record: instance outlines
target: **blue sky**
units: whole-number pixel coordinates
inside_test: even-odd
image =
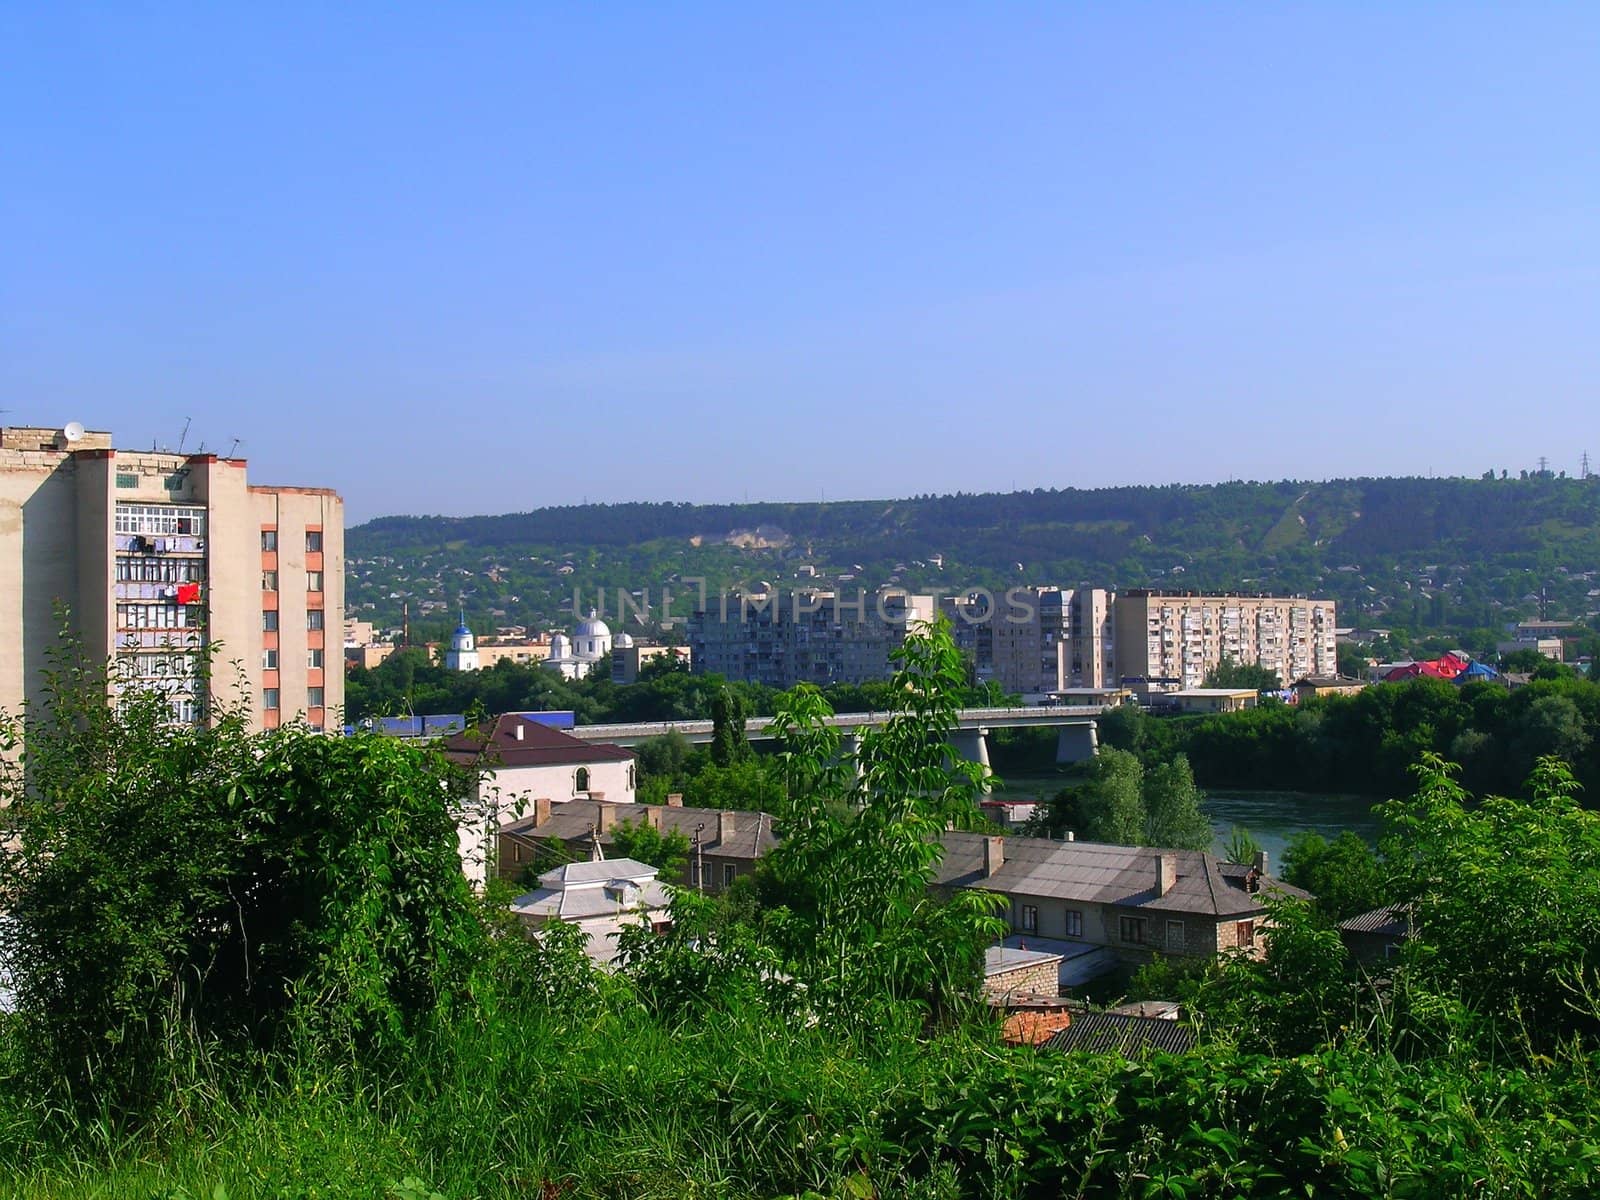
[[[0,421],[111,427],[123,446],[173,445],[192,416],[188,447],[240,448],[258,481],[338,486],[353,522],[390,512],[497,512],[592,500],[871,497],[948,491],[1532,467],[1540,454],[1573,473],[1584,448],[1600,457],[1600,6],[1138,4],[1110,5],[418,5],[218,6],[6,4],[0,16]]]

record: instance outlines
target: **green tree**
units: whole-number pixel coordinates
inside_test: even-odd
[[[171,726],[165,696],[139,693],[109,704],[103,671],[67,660],[51,675],[45,704],[6,725],[0,740],[24,748],[21,760],[0,768],[0,799],[15,836],[0,843],[0,908],[10,913],[10,969],[46,1067],[68,1083],[94,1080],[94,1093],[109,1103],[137,1105],[160,1092],[162,1076],[202,1046],[240,1049],[271,1046],[293,1021],[350,1047],[382,1055],[411,1043],[464,991],[484,944],[457,853],[457,829],[471,781],[429,751],[381,736],[325,737],[298,725],[250,735],[241,709],[218,702],[206,727]]]
[[[1137,705],[1125,704],[1114,707],[1096,719],[1098,741],[1100,745],[1137,754],[1141,753],[1145,744],[1151,719]]]
[[[1215,1037],[1235,1042],[1248,1051],[1279,1055],[1302,1054],[1334,1041],[1353,1018],[1356,997],[1348,957],[1337,930],[1314,916],[1307,905],[1295,900],[1266,900],[1271,920],[1265,955],[1259,960],[1240,954],[1228,955],[1194,992],[1191,1009],[1196,1024]]]
[[[1277,673],[1256,664],[1244,663],[1225,658],[1205,676],[1204,686],[1210,688],[1252,689],[1258,691],[1275,691],[1283,688],[1283,682]]]
[[[1262,850],[1261,845],[1245,827],[1235,825],[1231,829],[1222,849],[1226,862],[1249,865]]]
[[[1209,849],[1214,836],[1210,823],[1200,809],[1202,798],[1186,755],[1180,753],[1172,760],[1148,770],[1144,775],[1143,792],[1145,818],[1142,845],[1197,850]]]
[[[1368,654],[1356,646],[1348,644],[1339,644],[1336,648],[1337,673],[1345,678],[1361,679],[1365,678],[1372,661]]]
[[[766,863],[775,888],[788,902],[775,918],[792,969],[817,1005],[876,1034],[893,1007],[908,1001],[935,1013],[945,1013],[977,992],[984,947],[1005,929],[993,915],[1001,901],[985,893],[963,890],[944,900],[930,894],[929,886],[943,853],[941,837],[949,826],[973,827],[979,820],[977,804],[983,785],[981,767],[951,758],[947,743],[964,695],[965,671],[947,622],[941,619],[897,648],[892,707],[884,724],[862,733],[856,753],[841,756],[837,731],[825,722],[831,711],[819,692],[802,686],[786,698],[777,718],[786,795],[780,814],[785,837]]]
[[[744,732],[747,712],[742,698],[725,686],[714,692],[711,701],[713,729],[710,751],[711,760],[716,766],[727,767],[747,757],[751,751]]]
[[[1505,652],[1500,658],[1500,666],[1503,671],[1515,673],[1532,673],[1551,660],[1532,647]]]
[[[626,820],[617,824],[611,831],[613,852],[616,857],[629,858],[658,868],[663,880],[674,881],[682,876],[688,861],[691,844],[687,835],[677,829],[658,830],[646,820],[635,823]]]
[[[1146,820],[1143,797],[1144,772],[1139,760],[1131,753],[1114,749],[1104,749],[1097,754],[1087,781],[1079,795],[1077,806],[1084,823],[1082,834],[1087,840],[1124,845],[1140,845],[1145,832]]]
[[[670,783],[681,779],[693,748],[686,737],[674,729],[665,734],[642,741],[635,748],[637,765],[641,782],[661,778]]]
[[[1572,1033],[1600,1033],[1595,1005],[1584,1000],[1596,994],[1595,964],[1600,962],[1600,816],[1576,804],[1577,784],[1564,762],[1541,758],[1528,782],[1529,800],[1490,797],[1474,804],[1454,778],[1457,768],[1430,754],[1417,766],[1418,790],[1412,798],[1383,806],[1388,835],[1383,854],[1393,873],[1393,901],[1410,905],[1418,934],[1407,949],[1408,970],[1440,994],[1458,996],[1469,1009],[1510,1019],[1487,1030],[1497,1040],[1529,1039],[1541,1046]]]
[[[1384,870],[1373,848],[1357,834],[1347,830],[1331,841],[1316,832],[1306,832],[1296,835],[1286,847],[1281,875],[1285,881],[1313,893],[1316,908],[1334,922],[1377,908],[1387,900],[1387,882]]]

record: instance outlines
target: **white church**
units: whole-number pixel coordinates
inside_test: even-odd
[[[613,648],[631,648],[634,639],[624,631],[613,635],[607,624],[591,609],[587,618],[579,622],[571,637],[559,632],[551,638],[549,654],[542,664],[570,681],[587,677],[598,663],[610,664]],[[482,666],[474,635],[466,623],[464,612],[444,654],[444,667],[454,671],[476,671]]]
[[[570,639],[563,633],[557,633],[551,638],[550,653],[543,665],[561,674],[565,679],[574,680],[588,676],[596,664],[602,662],[609,664],[613,649],[633,646],[633,638],[625,632],[613,635],[607,624],[591,609],[587,618],[579,622]]]

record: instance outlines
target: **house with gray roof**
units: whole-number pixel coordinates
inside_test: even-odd
[[[609,965],[616,960],[619,934],[626,925],[643,923],[659,929],[670,923],[670,894],[658,880],[656,868],[629,858],[568,863],[538,876],[538,888],[513,900],[510,911],[532,930],[555,920],[575,925],[587,935],[586,952],[599,965]]]
[[[1385,906],[1356,915],[1339,922],[1339,932],[1347,950],[1356,961],[1368,965],[1386,963],[1397,956],[1403,943],[1415,933],[1412,909],[1407,904]]]
[[[539,800],[547,804],[586,800],[632,801],[636,782],[635,753],[618,745],[586,741],[547,724],[540,713],[507,713],[444,740],[440,748],[446,759],[474,776],[474,796],[459,819],[460,851],[465,872],[476,887],[482,887],[492,872],[497,830],[507,818]]]
[[[1166,956],[1207,957],[1235,949],[1258,955],[1265,951],[1261,934],[1268,917],[1264,901],[1273,896],[1308,898],[1308,894],[1267,875],[1265,854],[1249,865],[1222,864],[1212,853],[951,831],[943,839],[946,852],[934,882],[939,889],[977,888],[1002,894],[1009,904],[1004,914],[1017,936],[1109,949],[1125,962],[1145,962],[1155,952]]]
[[[659,832],[681,832],[690,842],[689,859],[681,876],[671,882],[713,894],[721,893],[740,878],[754,875],[759,859],[778,844],[770,815],[759,812],[683,807],[679,796],[669,796],[666,805],[655,805],[574,800],[562,804],[539,798],[522,818],[499,827],[496,870],[500,878],[515,882],[525,877],[531,865],[547,861],[550,853],[558,848],[573,857],[589,858],[597,842],[603,852],[611,851],[617,826],[648,824]]]

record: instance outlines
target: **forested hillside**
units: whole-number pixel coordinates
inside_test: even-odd
[[[757,582],[797,583],[801,575],[851,588],[891,583],[943,592],[1024,582],[1317,592],[1339,600],[1345,621],[1441,632],[1493,631],[1544,606],[1551,617],[1581,617],[1600,605],[1594,571],[1600,564],[1600,483],[1545,474],[1510,479],[1490,472],[1481,478],[1407,478],[1050,490],[1004,494],[924,496],[901,500],[721,505],[650,503],[568,506],[497,517],[383,517],[348,531],[348,599],[352,614],[395,625],[408,601],[415,634],[441,633],[461,603],[476,624],[558,625],[569,618],[575,591],[585,605],[603,588],[614,605],[615,588],[649,593],[657,605],[663,586],[685,595],[684,579],[704,577],[713,588]]]

